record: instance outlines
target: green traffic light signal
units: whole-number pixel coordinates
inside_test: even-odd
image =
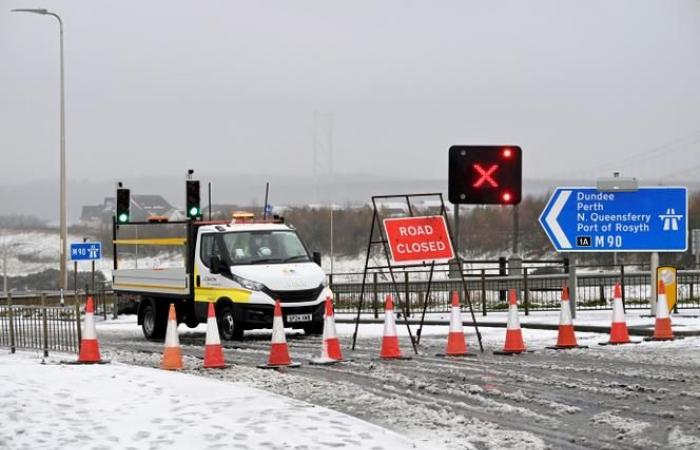
[[[126,223],[128,220],[128,215],[124,213],[123,213],[118,216],[118,218],[120,223]]]
[[[189,216],[192,217],[197,217],[200,215],[199,210],[197,207],[192,207],[189,211]]]

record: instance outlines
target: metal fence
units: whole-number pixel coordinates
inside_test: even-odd
[[[80,339],[81,316],[79,302],[72,306],[49,306],[46,302],[46,296],[42,295],[40,305],[32,305],[14,304],[11,296],[7,298],[5,303],[0,306],[0,346],[10,348],[13,353],[18,349],[30,349],[43,351],[44,356],[48,356],[49,351],[72,352],[78,352]]]
[[[521,270],[521,275],[501,275],[488,269],[481,269],[465,273],[467,288],[474,310],[485,315],[491,311],[507,310],[507,290],[515,289],[526,314],[532,311],[559,310],[562,287],[570,281],[570,275],[565,273],[543,274],[533,274],[526,268]],[[606,271],[595,273],[576,273],[576,306],[578,310],[610,309],[613,287],[616,283],[621,282],[625,306],[629,309],[644,309],[649,307],[651,273],[647,271],[627,271],[622,267],[619,271]],[[426,272],[395,272],[395,279],[402,303],[408,298],[407,314],[422,310],[428,285]],[[333,276],[330,283],[335,295],[335,307],[338,312],[356,312],[360,298],[362,274],[343,274]],[[385,295],[396,293],[388,272],[374,272],[367,275],[363,307],[363,311],[376,314],[382,311]],[[463,297],[464,291],[461,279],[449,279],[445,273],[438,273],[431,285],[428,312],[449,312],[451,292],[456,291]],[[700,308],[700,271],[677,271],[677,308]]]

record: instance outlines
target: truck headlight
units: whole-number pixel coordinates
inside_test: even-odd
[[[232,279],[239,284],[245,288],[254,291],[259,291],[265,288],[264,284],[251,280],[245,278],[234,274],[232,274]]]

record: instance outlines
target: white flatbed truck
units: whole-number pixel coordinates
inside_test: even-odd
[[[175,303],[178,320],[191,328],[206,322],[209,303],[214,303],[221,338],[229,340],[242,338],[246,329],[271,328],[275,300],[279,299],[282,306],[285,326],[304,329],[308,334],[321,334],[323,329],[324,300],[333,294],[326,284],[326,277],[320,266],[320,253],[311,254],[293,227],[278,221],[255,222],[247,220],[238,224],[235,218],[232,222],[210,222],[192,221],[157,223],[149,222],[114,224],[113,236],[114,256],[113,287],[116,294],[138,300],[137,321],[147,339],[160,340],[165,336],[169,303]],[[169,245],[184,246],[184,266],[172,268],[134,268],[120,269],[119,248],[131,245]],[[171,237],[159,237],[158,227],[178,225],[186,230],[185,236]],[[140,226],[148,237],[139,239],[119,238],[120,232],[132,226]]]

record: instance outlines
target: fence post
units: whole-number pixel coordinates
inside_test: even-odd
[[[12,294],[8,292],[7,300],[9,328],[11,353],[14,354],[16,351],[15,341],[14,324],[13,316],[12,299]]]
[[[621,296],[621,300],[623,308],[623,312],[626,312],[625,299],[625,271],[624,266],[622,263],[620,266],[620,274]]]
[[[481,269],[481,291],[482,311],[482,315],[485,316],[487,315],[486,302],[486,278],[485,269]]]
[[[374,318],[377,319],[378,317],[378,274],[377,272],[373,272],[373,304]]]
[[[44,357],[48,357],[49,353],[48,352],[48,325],[47,314],[46,299],[46,295],[43,291],[41,294],[42,322],[43,334],[43,353]]]
[[[112,292],[112,296],[113,296],[112,300],[113,310],[112,318],[116,320],[118,317],[118,306],[119,302],[118,298],[118,294],[113,288]]]
[[[80,349],[80,344],[82,339],[81,332],[80,309],[80,303],[77,296],[77,292],[76,290],[75,302],[75,306],[74,304],[76,319],[77,341],[77,353],[79,353]]]
[[[529,296],[528,273],[528,268],[523,268],[523,303],[525,315],[529,315]]]
[[[103,318],[106,322],[107,318],[106,301],[105,292],[105,286],[103,282],[101,285],[101,294],[100,296],[102,300],[103,312]]]
[[[408,272],[404,272],[404,283],[405,297],[405,301],[406,309],[405,314],[407,318],[410,317],[410,301],[409,280],[409,276]]]

